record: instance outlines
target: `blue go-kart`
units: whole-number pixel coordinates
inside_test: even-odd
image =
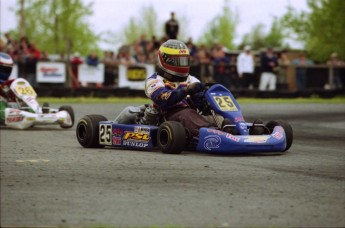
[[[212,116],[217,127],[211,128],[200,128],[198,137],[191,137],[188,132],[181,123],[173,121],[165,121],[162,117],[158,124],[152,125],[140,124],[140,122],[128,124],[124,124],[113,121],[108,121],[104,116],[98,115],[87,115],[80,119],[76,128],[77,141],[85,148],[113,147],[118,148],[124,148],[140,150],[149,150],[160,149],[163,153],[178,154],[185,150],[219,154],[225,154],[263,152],[282,152],[286,151],[291,147],[293,139],[293,131],[291,125],[285,121],[280,120],[274,121],[270,121],[266,124],[259,120],[252,123],[245,122],[239,105],[230,91],[223,86],[218,84],[214,84],[207,87],[204,93],[204,110],[199,110],[200,114]]]

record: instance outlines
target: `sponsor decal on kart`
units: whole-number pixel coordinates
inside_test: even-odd
[[[150,140],[150,136],[149,134],[141,133],[130,132],[126,131],[123,137],[123,140],[133,140],[148,141]]]
[[[148,134],[150,133],[150,129],[149,127],[135,126],[134,129],[134,133],[139,133]]]
[[[112,135],[115,136],[119,137],[122,136],[122,135],[124,131],[123,129],[119,128],[114,128],[112,131]]]
[[[204,147],[206,150],[210,150],[219,148],[219,146],[221,142],[221,138],[217,135],[209,135],[204,138]]]
[[[247,128],[247,125],[243,122],[239,124],[241,129],[244,130],[248,129]]]
[[[231,134],[226,134],[226,138],[227,138],[233,141],[238,142],[240,141],[240,138],[235,136]]]
[[[7,117],[6,120],[7,123],[21,122],[24,118],[24,116],[20,115],[11,115]]]
[[[278,131],[277,131],[271,135],[273,137],[279,140],[283,138],[283,136],[282,132]]]
[[[125,131],[125,133],[123,137],[122,138],[122,145],[126,146],[143,148],[148,147],[150,138],[150,135],[145,133],[138,133],[127,131]]]
[[[223,136],[221,135],[225,135],[228,134],[224,132],[219,130],[213,129],[207,129],[207,132],[219,135]]]
[[[244,121],[243,117],[241,116],[236,116],[234,119],[235,124],[236,123],[239,122]]]
[[[121,145],[121,137],[113,136],[112,141],[113,141],[113,145]]]
[[[252,136],[245,138],[244,137],[244,142],[259,143],[263,143],[267,142],[267,140],[272,136],[266,135],[264,136]]]

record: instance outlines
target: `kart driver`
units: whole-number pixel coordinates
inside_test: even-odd
[[[209,116],[203,116],[194,109],[203,110],[202,98],[205,87],[197,78],[189,74],[190,64],[190,56],[188,47],[182,41],[171,39],[161,45],[158,52],[157,61],[157,72],[146,79],[145,86],[145,93],[154,103],[150,105],[134,106],[128,106],[115,118],[114,122],[122,124],[132,124],[134,123],[148,125],[157,125],[159,118],[163,116],[167,121],[176,121],[181,123],[188,131],[193,136],[198,136],[199,129],[203,127],[216,127],[217,123]],[[230,122],[228,119],[222,119],[222,128]],[[189,97],[195,107],[190,107]]]
[[[15,102],[15,95],[9,90],[10,86],[13,81],[14,80],[8,80],[11,74],[13,66],[13,61],[10,55],[6,54],[7,53],[0,52],[0,122],[3,122],[5,119],[5,115],[4,111],[7,106],[9,102]]]
[[[189,74],[190,64],[190,56],[188,47],[182,41],[171,39],[161,45],[158,52],[157,61],[157,72],[155,73],[146,80],[145,89],[145,93],[153,102],[153,107],[154,107],[161,111],[167,121],[175,121],[179,122],[194,135],[198,135],[199,129],[202,127],[210,127],[214,124],[208,121],[194,109],[190,107],[187,101],[187,96],[189,96],[196,107],[200,109],[202,93],[206,87],[197,78]]]

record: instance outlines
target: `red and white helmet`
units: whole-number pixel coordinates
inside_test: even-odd
[[[158,68],[161,70],[157,73],[159,74],[168,80],[173,82],[178,81],[185,81],[189,75],[190,63],[190,55],[189,50],[185,43],[178,40],[170,39],[161,45],[158,52]]]

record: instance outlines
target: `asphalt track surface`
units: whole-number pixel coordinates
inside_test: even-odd
[[[64,130],[57,127],[38,127],[28,130],[1,129],[1,227],[57,227],[142,227],[146,226],[157,227],[345,227],[345,104],[308,104],[264,105],[244,104],[242,110],[246,120],[251,121],[259,117],[265,121],[283,119],[289,121],[294,130],[294,141],[290,150],[286,153],[223,156],[190,152],[184,152],[179,155],[170,155],[155,151],[148,152],[111,149],[86,149],[81,147],[75,138],[75,128]],[[80,104],[72,104],[78,121],[85,114],[102,114],[111,120],[125,105],[98,104],[94,105]]]

